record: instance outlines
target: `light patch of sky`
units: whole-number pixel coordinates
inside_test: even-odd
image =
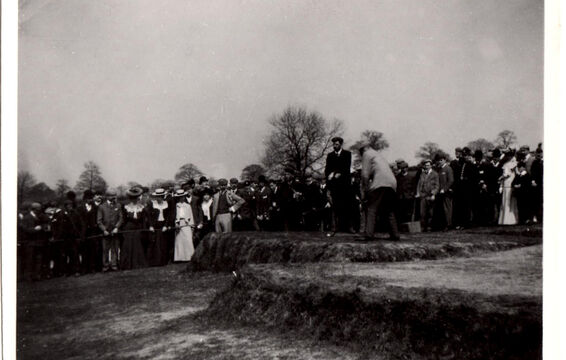
[[[259,161],[268,131],[267,119],[289,105],[302,104],[330,119],[338,118],[346,122],[346,140],[352,144],[366,128],[383,132],[391,145],[385,155],[391,160],[402,157],[413,163],[416,150],[426,141],[437,142],[446,152],[477,138],[493,139],[503,129],[514,130],[522,144],[535,145],[542,140],[543,1],[524,0],[511,2],[491,0],[441,2],[430,0],[376,1],[158,1],[96,1],[60,0],[22,2],[20,15],[19,100],[19,167],[31,171],[37,178],[52,186],[60,177],[75,182],[85,161],[92,160],[99,164],[107,181],[114,186],[133,180],[146,184],[158,178],[172,178],[181,165],[190,161],[214,177],[239,177],[242,167]]]

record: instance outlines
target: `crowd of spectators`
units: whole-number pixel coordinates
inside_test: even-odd
[[[150,266],[162,266],[175,261],[189,261],[200,241],[210,232],[253,231],[303,231],[322,232],[329,237],[341,232],[365,234],[395,226],[392,236],[397,239],[397,227],[402,230],[404,224],[419,221],[423,231],[441,231],[481,226],[525,224],[542,222],[543,183],[543,161],[541,144],[533,153],[526,145],[518,149],[493,149],[486,153],[464,147],[455,149],[455,159],[448,163],[447,156],[440,154],[411,167],[402,158],[387,167],[393,176],[378,180],[381,169],[374,169],[369,182],[386,181],[388,190],[373,192],[369,203],[364,189],[368,189],[368,176],[363,169],[351,172],[349,162],[340,160],[349,153],[341,148],[343,140],[336,138],[334,152],[328,155],[325,172],[319,176],[307,175],[303,180],[289,175],[273,180],[261,175],[253,181],[240,181],[235,178],[209,182],[205,176],[169,189],[134,186],[128,190],[124,199],[118,199],[117,192],[111,189],[102,194],[86,190],[79,199],[70,191],[63,202],[42,204],[35,202],[21,204],[18,219],[18,276],[20,280],[36,280],[59,276],[132,269]],[[383,217],[375,204],[375,196],[383,197],[392,211]]]

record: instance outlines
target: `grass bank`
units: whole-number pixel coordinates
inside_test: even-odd
[[[235,322],[298,333],[300,337],[310,337],[351,349],[370,358],[376,353],[395,359],[538,359],[541,355],[542,333],[542,292],[541,245],[527,248],[470,258],[395,264],[336,264],[250,265],[240,270],[232,287],[217,296],[207,311],[210,316],[222,322]]]

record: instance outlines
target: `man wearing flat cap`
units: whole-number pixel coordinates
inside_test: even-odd
[[[225,233],[232,232],[232,217],[245,202],[241,197],[227,190],[228,181],[223,178],[218,180],[219,190],[214,196],[213,201],[213,206],[212,217],[215,222],[215,231]]]
[[[21,244],[22,260],[23,258],[22,270],[24,279],[28,281],[35,280],[40,280],[42,276],[42,266],[47,257],[45,253],[47,246],[48,233],[46,232],[48,221],[47,216],[43,213],[41,204],[35,202],[30,205],[28,210],[23,216],[21,220],[21,231],[22,237]]]
[[[460,168],[458,169],[459,173],[454,173],[454,187],[453,222],[457,229],[467,228],[471,226],[472,216],[472,206],[476,188],[477,190],[477,180],[478,174],[471,149],[465,146],[462,150],[462,159]]]
[[[118,270],[118,260],[119,238],[118,230],[123,223],[123,218],[122,207],[117,201],[117,192],[113,189],[109,189],[106,193],[106,201],[101,204],[98,208],[97,219],[97,224],[104,235],[102,243],[103,257],[103,272],[110,270],[108,269]]]
[[[409,164],[403,160],[397,161],[398,172],[396,176],[397,186],[398,205],[397,212],[397,219],[399,223],[410,222],[415,212],[415,197],[418,180],[414,173],[410,174],[408,170]]]
[[[98,207],[94,202],[94,194],[91,190],[86,190],[83,195],[82,203],[77,208],[77,216],[79,220],[79,227],[81,242],[80,241],[81,247],[82,263],[81,264],[83,273],[93,273],[102,269],[102,260],[101,239],[97,236],[100,232],[97,222]]]
[[[331,231],[327,236],[333,236],[338,229],[353,231],[350,215],[352,193],[351,192],[351,182],[350,173],[352,156],[350,152],[342,148],[344,140],[340,137],[334,137],[332,140],[334,150],[327,155],[325,170],[325,176],[328,182],[328,187],[332,200],[332,204],[333,222]]]
[[[80,222],[76,211],[73,207],[73,202],[67,199],[63,203],[56,211],[51,222],[51,226],[53,234],[53,240],[54,250],[52,259],[54,262],[54,273],[72,275],[76,276],[80,275],[80,265],[79,248],[80,244],[78,240],[80,233]]]

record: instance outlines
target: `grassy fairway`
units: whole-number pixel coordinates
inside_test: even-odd
[[[18,295],[17,351],[19,359],[201,359],[352,359],[357,357],[336,346],[322,346],[311,340],[298,340],[289,335],[274,333],[267,333],[262,329],[240,326],[230,326],[210,323],[199,311],[205,308],[218,290],[230,285],[233,274],[186,273],[184,264],[163,267],[104,274],[89,275],[77,278],[61,278],[35,283],[20,283]]]
[[[199,245],[202,263],[222,271],[236,265],[236,272],[187,272],[185,263],[162,267],[55,279],[39,282],[18,284],[17,347],[19,359],[259,359],[366,359],[475,358],[536,358],[538,354],[541,302],[541,234],[524,228],[496,228],[475,231],[409,235],[405,241],[365,243],[339,236],[331,240],[306,234],[273,234],[271,239],[255,239],[249,234],[214,242],[214,253],[205,254]]]

